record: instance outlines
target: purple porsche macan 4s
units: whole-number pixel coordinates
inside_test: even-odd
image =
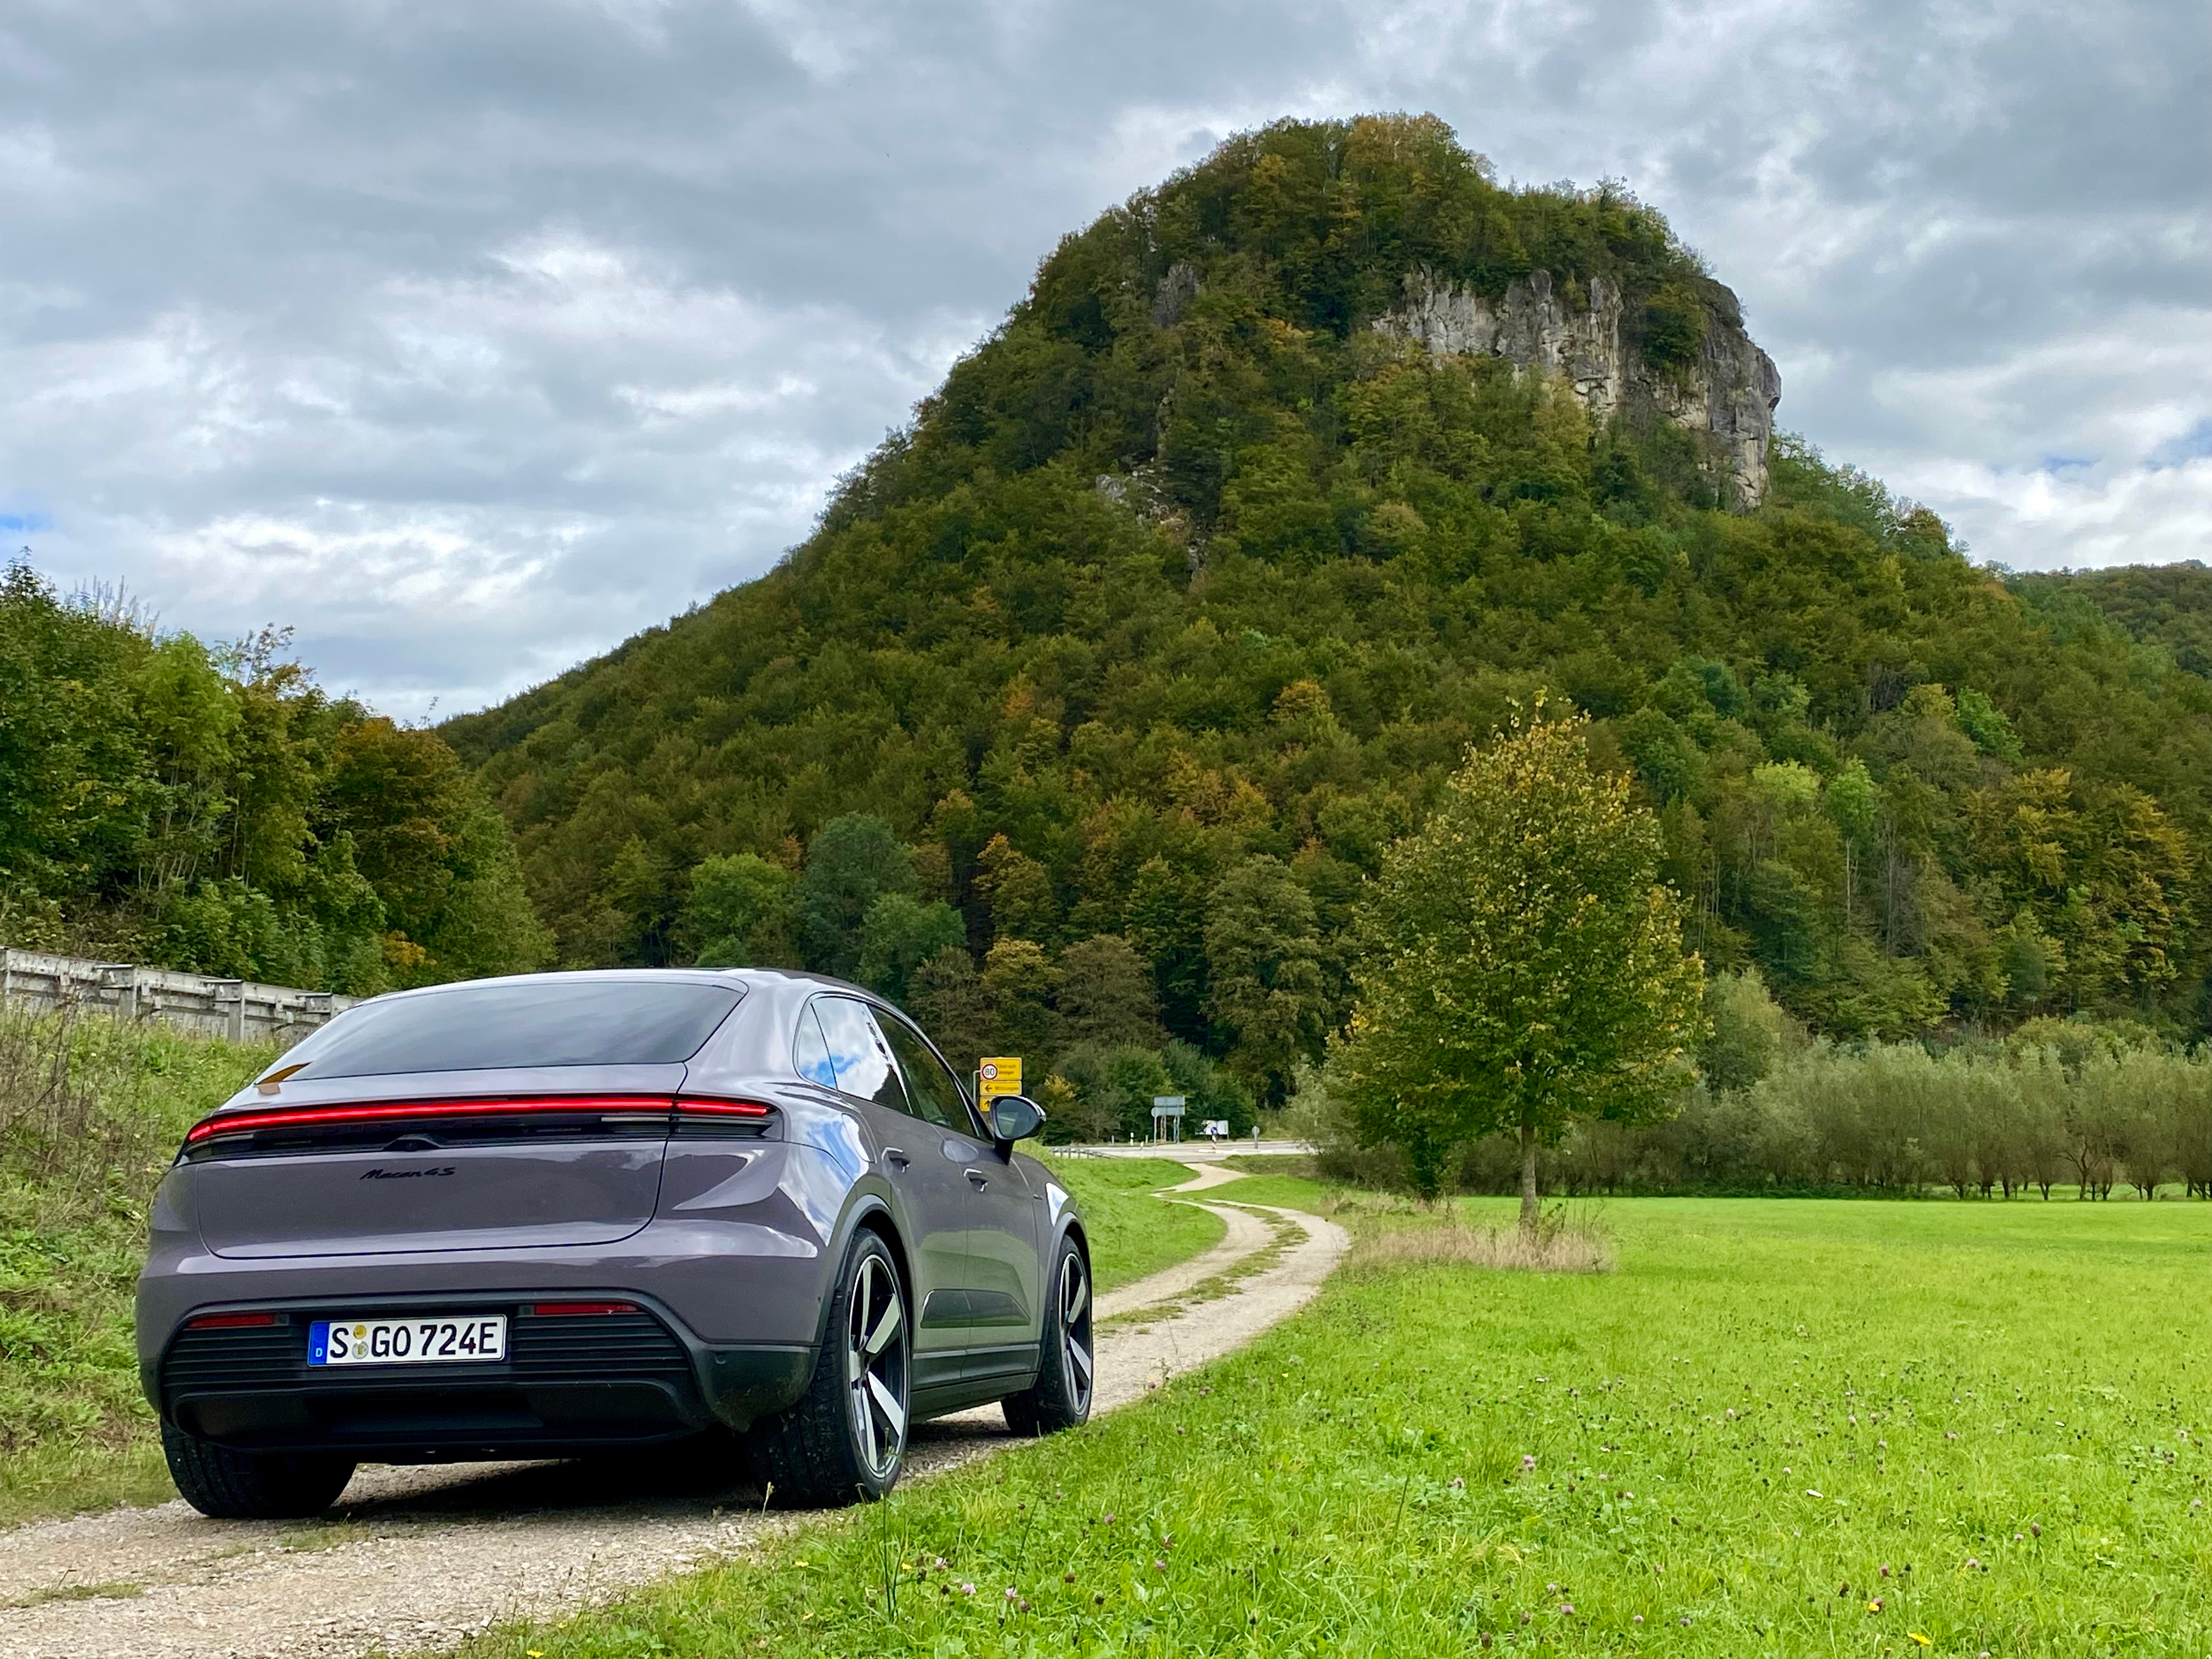
[[[1085,1421],[1092,1395],[1091,1270],[1080,1212],[1043,1165],[1012,1150],[1043,1118],[1018,1095],[979,1106],[917,1026],[884,1001],[849,984],[793,972],[693,969],[546,974],[444,986],[379,997],[331,1020],[192,1130],[159,1190],[137,1309],[142,1376],[183,1496],[211,1516],[283,1517],[316,1514],[337,1498],[356,1464],[581,1455],[687,1439],[744,1444],[780,1500],[817,1505],[880,1496],[897,1480],[911,1422],[998,1400],[1015,1431],[1038,1434]]]

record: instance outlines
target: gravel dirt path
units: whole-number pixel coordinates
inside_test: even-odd
[[[315,1523],[227,1523],[207,1521],[180,1502],[30,1525],[0,1535],[0,1659],[359,1659],[362,1654],[443,1649],[492,1624],[606,1599],[626,1588],[744,1550],[796,1518],[762,1510],[752,1483],[663,1458],[637,1457],[612,1467],[574,1462],[364,1468],[331,1516]],[[1279,1211],[1302,1235],[1277,1261],[1201,1305],[1099,1334],[1097,1410],[1122,1407],[1174,1375],[1219,1358],[1305,1304],[1342,1256],[1346,1238],[1334,1224],[1297,1212]],[[1274,1242],[1274,1231],[1248,1208],[1207,1205],[1231,1229],[1223,1243],[1199,1257],[1099,1299],[1108,1316],[1167,1303]],[[995,1407],[917,1427],[907,1479],[928,1475],[1014,1444]],[[1176,1192],[1200,1192],[1238,1178],[1210,1164]]]

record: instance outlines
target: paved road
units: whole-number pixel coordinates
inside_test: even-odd
[[[1217,1163],[1234,1157],[1310,1155],[1317,1149],[1309,1142],[1285,1139],[1259,1141],[1245,1139],[1212,1143],[1200,1139],[1175,1145],[1116,1144],[1057,1147],[1053,1151],[1064,1154],[1124,1158],[1165,1158],[1194,1165]]]
[[[629,1586],[748,1550],[794,1519],[760,1510],[761,1495],[747,1480],[670,1461],[640,1458],[615,1468],[554,1462],[362,1470],[327,1523],[214,1523],[179,1503],[35,1524],[0,1535],[0,1659],[354,1659],[368,1651],[442,1649],[491,1624],[604,1600]],[[1122,1322],[1099,1333],[1097,1409],[1123,1407],[1173,1375],[1219,1358],[1304,1304],[1341,1257],[1346,1237],[1333,1223],[1281,1210],[1297,1240],[1276,1261],[1187,1310],[1176,1301],[1276,1240],[1274,1228],[1248,1207],[1206,1202],[1231,1228],[1224,1243],[1199,1258],[1099,1298],[1105,1318],[1158,1307],[1159,1318]],[[917,1427],[908,1478],[921,1478],[1016,1444],[994,1407]],[[1200,1166],[1183,1189],[1194,1194],[1237,1180],[1236,1171]],[[1206,1148],[1184,1148],[1177,1156],[1210,1166]]]

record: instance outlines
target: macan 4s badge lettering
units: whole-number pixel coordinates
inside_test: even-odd
[[[750,969],[595,971],[480,981],[374,998],[327,1024],[189,1133],[156,1197],[137,1309],[142,1376],[179,1491],[211,1516],[279,1518],[317,1514],[337,1498],[357,1464],[579,1455],[691,1438],[744,1447],[780,1500],[818,1505],[882,1496],[898,1478],[913,1422],[996,1400],[1016,1431],[1037,1435],[1085,1420],[1094,1385],[1091,1262],[1082,1214],[1042,1164],[1014,1151],[1044,1120],[1022,1096],[977,1104],[915,1024],[865,990],[813,975]]]

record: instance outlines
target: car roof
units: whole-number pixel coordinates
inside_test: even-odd
[[[798,984],[877,999],[864,988],[830,976],[802,970],[766,968],[626,968],[564,970],[454,981],[389,993],[368,1000],[379,1001],[433,995],[477,986],[588,981],[722,983],[736,982],[749,988]]]

